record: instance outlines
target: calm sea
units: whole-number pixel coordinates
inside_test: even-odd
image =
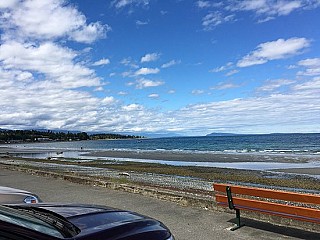
[[[142,139],[140,140],[103,140],[91,141],[59,142],[37,143],[25,144],[24,147],[29,148],[78,150],[80,149],[88,151],[116,150],[123,151],[137,150],[146,151],[170,151],[193,152],[235,153],[266,153],[289,154],[299,154],[316,155],[320,154],[320,134],[270,134],[268,135],[245,135],[201,137],[181,137]]]

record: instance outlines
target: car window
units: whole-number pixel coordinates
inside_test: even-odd
[[[11,223],[20,226],[40,232],[49,235],[57,237],[63,237],[61,233],[56,229],[52,226],[36,218],[23,214],[19,214],[16,212],[6,208],[5,209],[1,208],[0,209],[0,221],[3,221]]]

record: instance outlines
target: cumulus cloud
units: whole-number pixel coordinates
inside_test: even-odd
[[[130,104],[128,105],[122,106],[122,109],[126,111],[133,111],[142,110],[143,108],[143,106],[138,104]]]
[[[247,55],[242,58],[237,64],[238,67],[246,67],[254,65],[262,64],[272,60],[282,59],[290,57],[299,54],[310,45],[310,40],[303,38],[291,38],[286,40],[284,39],[279,39],[275,41],[267,42],[258,45],[256,49]]]
[[[277,93],[268,94],[263,97],[253,97],[244,99],[238,98],[225,101],[213,102],[190,105],[182,108],[174,114],[176,121],[179,122],[183,119],[185,119],[182,126],[188,126],[186,130],[195,135],[204,131],[211,132],[204,129],[210,129],[212,125],[216,128],[224,128],[226,131],[237,132],[248,133],[259,133],[273,132],[276,128],[284,132],[312,132],[319,127],[319,122],[320,110],[318,107],[320,103],[319,93],[320,87],[320,78],[313,78],[315,79],[298,84],[293,83],[289,85],[291,90],[281,94]],[[201,122],[201,127],[197,122]]]
[[[2,27],[9,31],[6,33],[6,37],[12,39],[27,38],[49,40],[53,38],[58,38],[67,37],[72,40],[86,43],[90,43],[99,38],[105,37],[106,33],[111,28],[106,25],[103,25],[98,22],[88,24],[85,16],[74,7],[65,4],[65,1],[61,0],[34,0],[36,1],[27,0],[19,2],[19,4],[11,4],[11,7],[5,9],[5,14],[1,14]]]
[[[174,110],[166,111],[148,109],[137,103],[122,103],[111,95],[100,97],[104,92],[95,93],[86,89],[103,90],[101,80],[92,68],[92,64],[96,65],[107,64],[109,59],[101,59],[97,61],[81,61],[83,54],[88,54],[89,49],[75,51],[65,43],[70,40],[86,43],[90,43],[100,38],[108,31],[108,27],[99,23],[89,23],[84,15],[79,10],[62,0],[24,1],[0,1],[1,21],[0,25],[2,33],[0,52],[0,127],[19,129],[31,128],[66,129],[70,130],[127,132],[132,131],[156,132],[175,131],[191,135],[200,135],[208,132],[214,126],[232,132],[243,132],[248,133],[269,132],[287,127],[288,131],[313,131],[319,129],[320,103],[319,93],[320,89],[319,66],[319,58],[309,58],[301,61],[296,64],[301,70],[299,74],[299,83],[281,80],[266,81],[260,89],[266,93],[263,97],[255,97],[194,104]],[[297,42],[282,39],[278,44],[271,42],[260,45],[241,60],[254,61],[269,61],[295,55],[301,52],[310,44],[310,40],[297,38]],[[139,89],[151,88],[163,85],[164,81],[139,78],[144,75],[160,73],[159,68],[140,68],[136,62],[130,59],[123,59],[122,64],[130,68],[129,72],[133,79],[131,85]],[[122,8],[130,6],[144,5],[142,1],[121,0],[112,2],[114,7]],[[228,89],[237,87],[236,84],[223,82],[212,89]],[[273,91],[286,86],[290,91],[280,94]],[[215,71],[229,71],[233,69],[228,64]],[[145,96],[157,99],[161,96],[155,92]],[[162,65],[163,68],[172,66],[174,60]],[[129,93],[124,91],[118,91],[119,97]],[[174,94],[175,90],[169,90],[167,94]],[[59,21],[60,16],[64,17],[63,23]],[[231,14],[222,14],[222,18]],[[33,15],[35,24],[32,23]],[[144,1],[147,5],[150,1]],[[207,8],[203,5],[203,11]],[[308,80],[308,76],[313,78]]]
[[[162,85],[165,83],[162,81],[154,81],[149,79],[141,78],[143,79],[138,79],[135,84],[137,89],[142,89],[152,87],[157,87]]]
[[[11,8],[15,6],[19,1],[20,0],[7,0],[3,1],[0,1],[0,9],[3,8],[3,9],[7,8]]]
[[[158,60],[160,58],[160,54],[156,53],[150,53],[152,54],[147,54],[141,58],[141,63],[148,62],[150,62]]]
[[[101,103],[104,105],[109,105],[114,103],[117,101],[113,98],[115,97],[109,96],[111,97],[108,96],[104,98],[101,100]]]
[[[99,66],[106,65],[110,64],[110,60],[108,59],[103,58],[103,59],[97,61],[92,64],[94,66]]]
[[[143,68],[138,69],[135,73],[136,76],[143,75],[156,74],[160,72],[161,71],[157,68],[147,68],[143,67]]]
[[[74,63],[74,59],[77,57],[77,53],[68,48],[62,47],[56,44],[49,42],[37,45],[23,44],[13,41],[4,43],[0,47],[0,59],[5,69],[10,69],[14,70],[16,69],[44,74],[47,78],[47,80],[57,83],[62,87],[67,88],[74,88],[86,86],[96,86],[100,85],[100,79],[95,75],[94,71],[78,63]]]
[[[308,59],[302,60],[298,62],[298,65],[306,68],[305,71],[300,71],[299,70],[298,75],[313,76],[319,76],[320,74],[320,58],[311,58],[313,59]]]

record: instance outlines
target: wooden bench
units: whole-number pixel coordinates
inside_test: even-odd
[[[221,184],[215,183],[213,185],[217,206],[229,207],[231,209],[236,211],[236,225],[231,230],[239,229],[242,225],[240,217],[240,210],[252,211],[259,212],[263,214],[268,214],[297,220],[311,222],[320,224],[320,195],[307,194],[284,191],[266,189],[231,185],[227,184]],[[318,205],[318,210],[314,207]]]

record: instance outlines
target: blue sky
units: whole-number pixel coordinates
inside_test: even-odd
[[[143,133],[158,134],[203,135],[213,132],[256,133],[291,132],[320,132],[320,0],[250,0],[207,1],[185,0],[112,0],[78,1],[64,0],[0,0],[0,128],[19,129],[35,128],[126,133],[138,134]]]

